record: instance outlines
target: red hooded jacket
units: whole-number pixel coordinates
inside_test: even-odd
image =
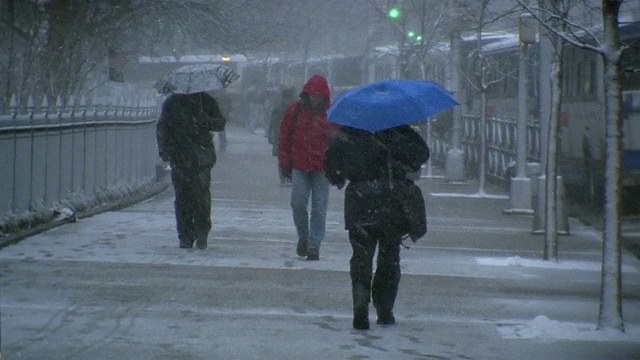
[[[306,82],[300,95],[301,100],[291,103],[285,111],[280,127],[278,150],[278,159],[282,168],[295,169],[305,171],[324,171],[324,160],[330,137],[339,129],[339,125],[328,123],[326,111],[330,106],[330,90],[326,78],[316,74]],[[308,93],[322,93],[325,97],[324,108],[320,111],[310,109]],[[301,104],[294,124],[294,116],[295,110],[299,103]]]

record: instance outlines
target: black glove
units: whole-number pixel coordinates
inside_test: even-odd
[[[160,152],[159,155],[161,159],[165,162],[169,162],[171,158],[170,157],[166,152]]]
[[[342,189],[346,184],[346,180],[340,171],[329,171],[325,170],[325,175],[329,181],[331,185],[335,185],[338,189]]]
[[[226,119],[218,117],[212,117],[204,111],[200,110],[195,116],[196,122],[198,126],[210,131],[219,132],[224,130],[226,122]]]
[[[291,179],[292,175],[292,169],[290,168],[281,168],[281,173],[283,177]]]

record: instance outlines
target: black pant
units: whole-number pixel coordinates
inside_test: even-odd
[[[350,262],[350,272],[355,303],[355,291],[361,292],[363,288],[368,304],[370,295],[376,308],[389,311],[393,309],[401,276],[400,261],[401,236],[385,237],[383,231],[374,227],[369,227],[358,230],[349,230],[349,238],[353,252]],[[378,252],[376,270],[372,281],[373,258],[375,254],[376,246],[378,246]]]
[[[193,244],[193,242],[198,235],[207,235],[211,228],[211,197],[210,188],[212,167],[208,167],[186,168],[174,167],[171,172],[171,176],[175,194],[175,200],[174,204],[178,236],[181,243],[188,244]]]

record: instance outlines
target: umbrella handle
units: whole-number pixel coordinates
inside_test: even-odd
[[[389,184],[390,190],[393,190],[394,188],[392,174],[392,169],[391,164],[390,155],[388,155],[387,162],[388,173],[389,179]]]

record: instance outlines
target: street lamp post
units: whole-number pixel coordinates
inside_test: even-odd
[[[518,93],[517,145],[516,154],[516,176],[511,179],[510,199],[511,203],[511,209],[505,211],[511,213],[532,213],[532,201],[531,180],[526,173],[526,124],[527,116],[526,71],[527,69],[526,62],[529,45],[536,42],[536,33],[535,20],[530,13],[522,13],[519,18],[519,37],[520,43],[519,66]]]
[[[448,150],[445,163],[445,180],[451,182],[460,182],[464,181],[464,154],[460,146],[460,131],[461,111],[459,105],[453,108],[453,125],[451,143],[451,149]],[[458,71],[460,62],[460,32],[457,30],[451,34],[451,57],[450,76],[449,91],[455,96],[459,95],[460,83]]]

